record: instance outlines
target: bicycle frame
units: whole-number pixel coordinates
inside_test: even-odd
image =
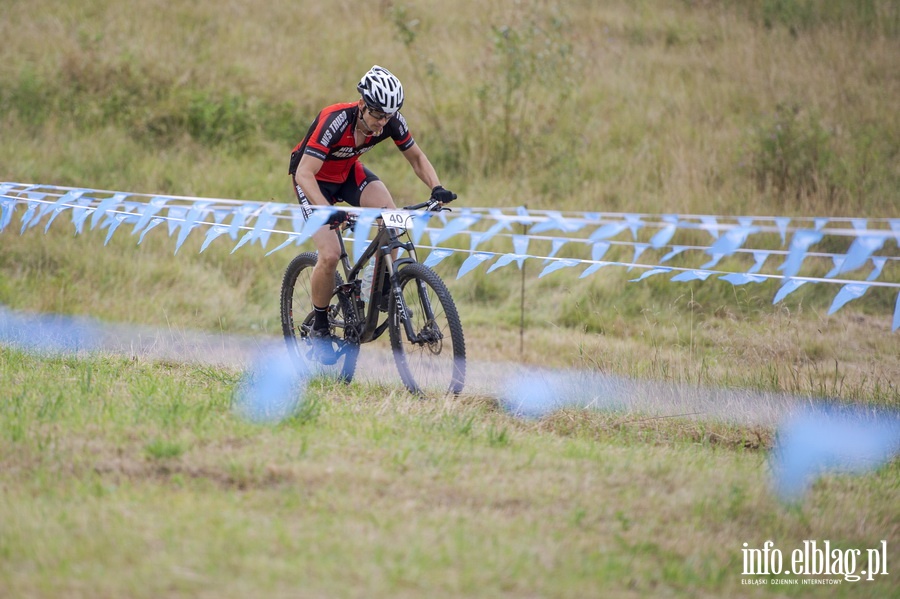
[[[401,241],[395,228],[386,225],[380,216],[377,221],[378,232],[355,264],[351,264],[340,229],[335,230],[341,250],[340,259],[346,282],[335,290],[355,300],[350,302],[354,307],[358,319],[362,326],[356,325],[359,343],[367,343],[380,337],[388,327],[389,322],[387,318],[379,325],[380,310],[378,304],[382,293],[391,293],[397,303],[397,309],[401,317],[407,337],[412,342],[416,342],[416,334],[405,315],[408,309],[395,276],[398,267],[405,263],[418,261],[413,241]],[[359,275],[371,258],[375,261],[372,290],[368,305],[363,314],[361,308],[365,304],[360,300],[361,284]],[[426,317],[433,318],[431,307],[426,298],[425,305]],[[406,251],[408,255],[399,259],[394,258],[395,253],[401,249]],[[383,289],[386,272],[392,289],[388,291]]]

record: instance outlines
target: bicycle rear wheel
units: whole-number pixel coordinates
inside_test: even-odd
[[[335,336],[334,347],[337,358],[335,364],[324,364],[314,359],[312,351],[312,341],[309,335],[314,319],[311,294],[311,275],[317,261],[317,253],[305,252],[294,258],[285,271],[281,291],[281,317],[283,334],[289,353],[297,366],[305,373],[327,376],[350,382],[355,373],[359,352],[359,343],[354,340],[356,333],[353,327],[346,327],[351,309],[347,304],[347,298],[337,293],[332,296],[329,306],[329,321],[331,333]],[[335,273],[335,288],[343,283],[339,274]],[[295,307],[297,312],[295,319]]]
[[[391,298],[389,313],[389,328],[391,344],[395,361],[404,385],[414,394],[441,393],[459,394],[464,387],[466,366],[463,330],[454,301],[442,280],[429,268],[417,262],[402,267],[397,275],[406,308],[406,314],[401,314],[399,305],[395,298]],[[413,337],[408,336],[404,320],[408,320],[412,327]]]

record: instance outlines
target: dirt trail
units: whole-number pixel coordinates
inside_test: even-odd
[[[680,416],[728,421],[736,424],[773,426],[809,402],[785,394],[729,389],[717,389],[634,380],[590,371],[550,369],[510,362],[468,362],[465,392],[496,397],[511,411],[527,417],[539,416],[559,407],[584,407],[638,412],[656,416]],[[55,353],[88,351],[123,355],[139,359],[210,365],[243,370],[249,368],[257,355],[283,347],[281,339],[273,336],[259,337],[104,323],[85,318],[23,314],[0,308],[0,342],[39,351]],[[387,344],[376,342],[363,347],[356,375],[356,380],[401,385]]]

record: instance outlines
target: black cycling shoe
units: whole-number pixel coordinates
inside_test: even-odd
[[[336,339],[331,333],[329,329],[321,329],[311,328],[308,336],[311,346],[310,357],[324,365],[332,365],[336,363],[338,358],[334,348],[334,342]]]

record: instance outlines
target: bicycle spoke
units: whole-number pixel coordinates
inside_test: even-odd
[[[462,390],[465,374],[465,351],[462,329],[456,309],[448,290],[433,271],[420,264],[409,264],[400,271],[400,283],[406,308],[405,315],[401,314],[396,306],[392,303],[391,318],[391,339],[395,360],[405,385],[412,391],[418,393],[458,393]],[[404,316],[411,326],[412,337],[403,322]]]
[[[306,373],[315,376],[320,375],[337,378],[349,382],[354,376],[359,351],[358,344],[344,342],[344,312],[337,295],[333,296],[330,308],[329,320],[332,325],[332,333],[337,339],[332,345],[337,359],[332,363],[325,363],[315,358],[312,352],[314,342],[310,336],[314,315],[312,311],[311,284],[312,271],[316,263],[316,253],[305,253],[296,257],[291,263],[286,271],[282,286],[281,304],[282,328],[288,349],[297,366]],[[336,286],[340,285],[340,277],[336,275]]]

